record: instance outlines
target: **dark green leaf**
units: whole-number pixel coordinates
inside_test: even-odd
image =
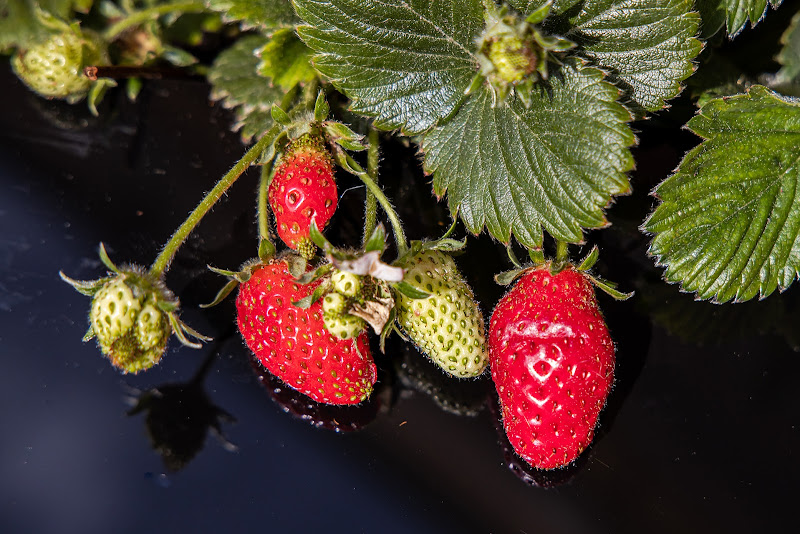
[[[540,8],[547,3],[545,0],[509,0],[508,4],[521,14],[527,16]],[[582,0],[554,0],[550,9],[551,13],[562,13],[568,9],[581,1]]]
[[[228,22],[237,21],[245,28],[253,28],[268,29],[291,26],[297,22],[290,0],[206,0],[206,4],[212,9],[223,14],[223,18]]]
[[[762,20],[766,13],[768,5],[776,9],[781,4],[783,0],[719,0],[723,7],[726,13],[727,30],[730,36],[734,36],[740,32],[745,27],[749,18],[751,27],[755,25]]]
[[[514,99],[493,108],[490,92],[486,87],[464,104],[455,117],[442,127],[427,134],[423,140],[426,170],[434,172],[434,189],[439,196],[447,194],[451,212],[458,212],[468,229],[477,234],[485,226],[494,237],[507,244],[513,235],[527,248],[541,248],[543,227],[553,236],[563,241],[582,242],[582,228],[598,228],[607,225],[603,210],[615,195],[626,193],[630,189],[626,173],[634,164],[629,148],[636,140],[627,123],[631,118],[630,112],[617,102],[618,89],[604,80],[601,70],[575,63],[564,65],[559,79],[553,79],[550,93],[535,94],[529,108]]]
[[[684,289],[697,293],[698,298],[724,302],[729,300],[744,301],[756,296],[765,297],[777,288],[784,289],[794,281],[800,268],[800,103],[785,99],[761,86],[754,86],[748,94],[709,101],[688,124],[689,128],[706,140],[686,155],[677,172],[657,187],[656,195],[663,201],[645,223],[644,230],[656,233],[649,250],[666,269],[665,279],[683,284]]]
[[[782,66],[777,75],[777,83],[788,83],[794,81],[800,81],[800,11],[798,11],[792,19],[789,26],[782,35],[781,40],[782,47],[776,58]]]
[[[208,79],[211,84],[211,97],[216,100],[222,100],[225,107],[234,108],[237,120],[233,127],[234,130],[241,130],[242,137],[246,141],[267,131],[273,124],[271,113],[272,104],[280,101],[284,93],[282,88],[272,85],[269,80],[258,75],[256,70],[261,60],[254,54],[268,42],[264,36],[250,35],[240,39],[232,46],[219,55],[209,70]]]
[[[582,44],[585,48],[584,54],[602,68],[607,69],[629,90],[635,103],[648,111],[660,110],[664,105],[664,101],[677,95],[681,88],[680,82],[690,76],[693,71],[692,61],[700,52],[702,45],[695,37],[700,23],[699,15],[693,11],[693,0],[593,0],[585,3],[581,12],[574,20],[576,27],[565,36]]]
[[[725,26],[727,17],[725,7],[722,0],[695,0],[696,8],[701,16],[701,36],[706,39],[710,38]]]
[[[476,46],[474,41],[484,25],[483,9],[479,0],[294,0],[299,16],[309,25],[298,28],[302,40],[319,53],[315,58],[315,66],[352,100],[352,110],[375,117],[375,125],[385,129],[399,128],[410,134],[423,132],[450,115],[456,110],[478,69],[478,61],[473,52]]]

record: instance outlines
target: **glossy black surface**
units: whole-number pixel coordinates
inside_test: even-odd
[[[205,312],[196,306],[211,299],[222,282],[204,266],[235,267],[256,253],[254,212],[257,172],[246,173],[182,249],[166,281],[181,298],[187,323],[218,340],[195,352],[172,343],[163,364],[137,377],[117,374],[90,343],[82,343],[89,301],[59,279],[58,270],[82,280],[104,273],[95,251],[102,240],[115,261],[147,264],[204,193],[245,152],[236,135],[225,133],[230,116],[208,102],[208,87],[193,81],[150,81],[136,104],[112,93],[97,120],[82,109],[36,99],[0,65],[0,385],[0,532],[28,533],[189,532],[490,532],[499,533],[784,532],[792,529],[800,461],[800,417],[797,288],[760,302],[723,306],[699,303],[663,284],[645,253],[647,239],[635,229],[653,205],[645,193],[668,174],[695,140],[656,120],[640,126],[633,196],[621,199],[610,213],[615,226],[590,236],[602,247],[600,272],[638,295],[625,303],[600,298],[618,349],[617,381],[595,442],[575,468],[545,478],[504,453],[488,378],[459,387],[419,381],[432,370],[403,368],[403,358],[420,358],[395,339],[377,361],[382,373],[374,405],[347,413],[307,405],[256,374],[235,329],[232,301]],[[387,143],[384,168],[386,186],[414,238],[440,233],[447,218],[442,204],[436,204],[412,150]],[[458,259],[488,314],[503,290],[493,283],[491,275],[509,267],[501,248],[484,237],[470,240],[468,253]],[[339,187],[344,194],[331,237],[337,244],[357,239],[363,192],[345,177]],[[211,431],[217,424],[226,438],[216,439]]]

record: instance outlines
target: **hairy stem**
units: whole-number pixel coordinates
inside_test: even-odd
[[[152,276],[159,278],[163,276],[172,261],[177,250],[206,214],[228,189],[251,164],[260,156],[264,149],[270,145],[281,130],[280,125],[275,125],[254,145],[246,153],[234,166],[214,187],[197,206],[172,236],[152,265],[149,271]]]
[[[179,1],[158,5],[138,11],[134,11],[124,18],[113,24],[103,33],[103,38],[109,41],[114,39],[129,28],[143,23],[147,21],[165,14],[178,11],[183,12],[202,12],[208,10],[203,1],[189,1]]]
[[[342,167],[359,177],[366,186],[369,192],[374,195],[377,201],[381,206],[386,214],[393,229],[394,236],[398,252],[398,256],[402,256],[408,251],[408,247],[402,225],[398,216],[391,204],[378,185],[372,179],[366,171],[350,156],[343,151],[339,151],[336,156],[337,160]]]
[[[261,240],[270,240],[269,235],[269,219],[268,196],[268,189],[272,179],[272,175],[273,165],[263,165],[261,171],[261,175],[259,184],[257,208],[259,236]]]
[[[379,136],[378,131],[374,128],[370,127],[368,135],[367,173],[374,183],[378,184],[379,178],[378,174],[379,160]],[[363,239],[364,246],[372,234],[376,226],[377,208],[377,200],[374,194],[367,188],[365,204],[365,219]]]

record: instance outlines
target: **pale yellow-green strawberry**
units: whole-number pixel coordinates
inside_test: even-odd
[[[459,272],[452,258],[443,252],[434,250],[424,250],[405,262],[405,282],[430,295],[422,299],[414,299],[398,291],[396,311],[398,323],[409,337],[429,358],[446,372],[456,377],[476,377],[485,371],[488,360],[483,317],[474,298],[472,291]]]
[[[356,297],[362,288],[363,285],[359,276],[345,271],[336,270],[331,277],[331,283],[334,290],[342,295],[346,297]]]
[[[331,292],[324,297],[322,305],[323,309],[323,318],[325,326],[330,333],[342,339],[349,339],[354,338],[360,334],[365,328],[365,320],[347,313],[348,305],[348,301],[346,297],[337,292]]]
[[[123,271],[120,275],[109,279],[94,296],[90,313],[91,329],[104,355],[111,361],[114,366],[127,373],[136,373],[149,368],[158,363],[165,351],[168,340],[173,331],[167,313],[159,307],[160,300],[174,306],[174,300],[165,297],[164,289],[156,286],[139,273]]]
[[[89,35],[71,29],[51,35],[48,39],[26,48],[18,50],[11,60],[12,68],[19,78],[31,89],[44,97],[65,99],[71,102],[78,101],[87,95],[93,82],[83,74],[84,67],[96,64],[104,57],[103,47],[98,40]]]

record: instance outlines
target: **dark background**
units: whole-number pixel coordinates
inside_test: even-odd
[[[235,329],[232,301],[210,311],[197,306],[211,300],[223,281],[206,270],[206,263],[232,269],[256,253],[255,198],[258,171],[245,174],[180,251],[166,282],[182,299],[184,320],[217,340],[200,350],[182,348],[173,340],[161,366],[137,376],[119,375],[101,356],[93,342],[81,343],[90,301],[59,279],[58,270],[80,280],[105,274],[95,251],[102,240],[115,262],[149,264],[183,218],[245,150],[237,135],[227,132],[231,114],[208,100],[208,87],[198,80],[150,80],[135,104],[114,91],[103,104],[100,119],[89,116],[82,107],[44,101],[25,90],[0,60],[0,482],[0,531],[15,533],[201,532],[236,531],[295,532],[353,532],[634,533],[787,531],[794,526],[800,459],[800,400],[796,394],[800,365],[796,288],[759,302],[722,306],[700,303],[659,281],[660,273],[646,255],[647,238],[636,229],[654,204],[647,192],[667,176],[697,139],[678,128],[693,112],[678,99],[671,111],[635,125],[640,137],[632,193],[609,211],[614,227],[588,236],[601,247],[600,273],[638,294],[625,303],[599,297],[618,348],[617,380],[594,444],[575,467],[547,478],[508,467],[520,462],[505,456],[489,380],[441,383],[430,365],[420,370],[435,383],[414,388],[410,369],[426,362],[395,338],[384,355],[375,355],[382,376],[373,402],[359,410],[313,409],[281,392],[282,407],[254,371]],[[438,235],[447,224],[445,205],[434,201],[413,150],[391,141],[384,144],[383,180],[413,239]],[[503,249],[484,236],[470,239],[467,253],[458,259],[487,316],[502,292],[491,276],[510,267]],[[329,235],[338,244],[357,244],[363,192],[350,177],[340,178],[342,201]],[[182,469],[170,469],[151,445],[147,420],[152,428],[185,429],[169,442],[187,447]],[[127,415],[133,397],[159,387],[165,400],[148,414]],[[223,433],[238,449],[233,452],[202,423],[215,420],[215,405],[237,420],[220,422]],[[188,383],[206,360],[212,365],[199,385],[179,391],[175,385]],[[442,388],[437,401],[424,389]],[[457,405],[461,414],[440,408]]]

